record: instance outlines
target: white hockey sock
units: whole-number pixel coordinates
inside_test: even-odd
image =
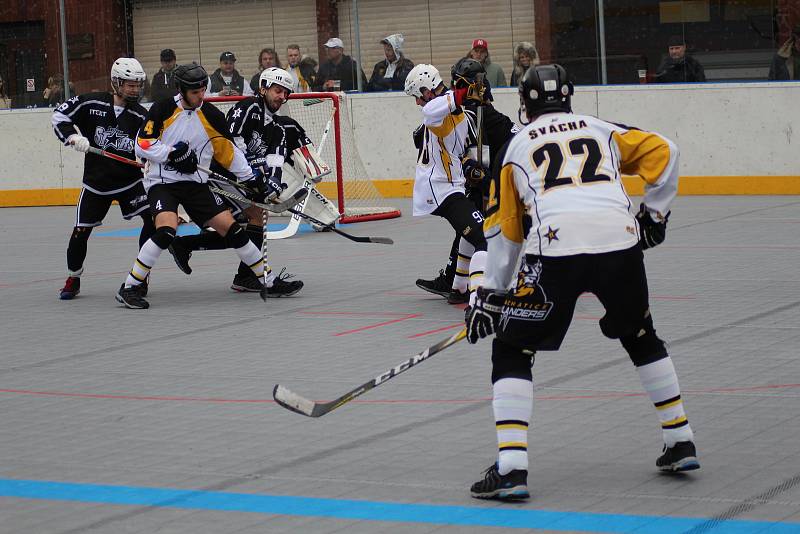
[[[680,393],[680,387],[671,357],[667,356],[657,361],[637,368],[642,384],[656,408],[661,424],[664,441],[668,448],[680,441],[693,441],[693,433],[685,413]]]
[[[243,263],[249,266],[252,271],[258,278],[262,278],[264,273],[264,262],[261,252],[249,239],[246,244],[239,248],[235,249],[235,251]]]
[[[69,277],[79,278],[82,274],[84,270],[84,267],[81,267],[80,269],[76,271],[72,271],[68,269],[67,272]]]
[[[463,238],[461,238],[459,244],[459,249],[457,259],[455,276],[453,282],[452,289],[465,294],[469,289],[470,265],[473,254],[475,249],[473,245]]]
[[[515,469],[528,470],[527,439],[529,422],[531,417],[533,401],[533,385],[532,381],[516,378],[503,378],[493,384],[493,408],[495,420],[499,453],[498,462],[499,474],[504,475]]]
[[[483,286],[484,280],[484,273],[486,265],[487,255],[487,251],[475,251],[469,265],[470,276],[469,281],[469,288],[470,292],[474,292],[479,287]]]
[[[133,265],[125,281],[125,286],[128,287],[136,286],[144,283],[156,261],[163,251],[163,250],[149,238],[141,248]]]

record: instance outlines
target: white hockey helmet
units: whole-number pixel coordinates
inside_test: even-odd
[[[422,89],[426,88],[433,91],[443,82],[439,72],[433,65],[425,64],[418,64],[410,71],[405,81],[405,93],[410,96],[418,97],[422,97]]]
[[[115,93],[129,101],[136,102],[141,98],[141,89],[138,96],[127,96],[122,93],[121,88],[121,81],[136,81],[144,83],[146,79],[146,74],[139,61],[134,58],[128,58],[124,57],[118,59],[113,63],[110,76],[113,89]]]
[[[287,89],[291,95],[295,88],[295,80],[291,73],[283,69],[275,67],[269,67],[261,72],[259,79],[259,88],[269,89],[272,85],[276,84]]]

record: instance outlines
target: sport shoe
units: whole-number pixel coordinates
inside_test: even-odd
[[[485,475],[484,479],[475,483],[471,487],[471,497],[483,499],[514,500],[528,499],[530,496],[527,486],[527,470],[513,470],[505,475],[500,475],[498,469],[497,462],[485,471]]]
[[[60,290],[60,294],[59,298],[62,300],[70,300],[77,296],[80,292],[80,278],[71,276],[66,279],[64,287]]]
[[[468,303],[470,295],[469,291],[463,292],[453,289],[447,296],[447,300],[448,304],[459,304]]]
[[[260,292],[264,287],[260,279],[251,273],[252,274],[246,276],[238,274],[234,277],[231,287],[232,290],[239,292]]]
[[[149,304],[147,300],[145,300],[142,294],[142,289],[141,285],[136,286],[126,287],[123,282],[120,289],[115,297],[118,302],[125,305],[127,308],[134,309],[145,309],[149,308]]]
[[[441,269],[438,276],[432,280],[417,279],[416,284],[419,288],[434,294],[447,298],[451,290],[452,281],[448,281],[443,269]]]
[[[680,472],[694,470],[700,468],[694,443],[690,441],[677,442],[673,447],[668,448],[664,446],[662,455],[657,459],[656,464],[659,470],[667,472]]]
[[[292,296],[301,290],[304,285],[302,281],[297,280],[291,281],[287,281],[288,279],[293,277],[294,275],[287,273],[285,275],[285,267],[280,272],[274,279],[271,287],[264,287],[261,290],[261,295],[262,299],[266,300],[266,298],[275,298]]]
[[[189,264],[189,260],[192,256],[192,252],[181,244],[178,238],[176,237],[168,247],[168,250],[171,254],[176,264],[181,271],[188,275],[192,274],[192,270]]]

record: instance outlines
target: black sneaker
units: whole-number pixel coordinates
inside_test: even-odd
[[[498,469],[497,462],[485,471],[485,475],[484,479],[475,483],[471,487],[471,497],[483,499],[516,500],[528,499],[530,496],[527,486],[527,470],[513,470],[505,475],[500,475]]]
[[[168,250],[171,254],[176,264],[181,271],[188,275],[192,274],[192,270],[189,264],[189,260],[192,256],[192,252],[181,244],[178,238],[175,238],[169,246]]]
[[[251,272],[249,275],[236,274],[231,285],[231,289],[238,292],[261,292],[264,287],[260,279]]]
[[[431,280],[417,279],[416,284],[419,288],[434,294],[447,298],[451,290],[452,281],[448,281],[443,268],[435,279]]]
[[[470,295],[469,291],[463,292],[453,289],[447,296],[447,300],[448,304],[459,304],[468,303]]]
[[[304,285],[302,281],[297,280],[291,281],[287,281],[288,279],[293,277],[294,275],[287,273],[285,275],[285,267],[280,272],[274,279],[271,287],[264,287],[261,291],[261,295],[262,299],[266,300],[266,298],[275,298],[292,296],[301,290]]]
[[[134,309],[145,309],[149,308],[149,304],[142,294],[142,289],[141,285],[136,286],[126,287],[123,282],[120,289],[115,297],[118,302],[125,305],[127,308]]]
[[[141,296],[145,298],[148,294],[149,290],[149,281],[150,273],[148,273],[147,277],[146,277],[144,282],[140,285]]]
[[[70,300],[77,296],[80,292],[80,278],[71,276],[66,279],[64,287],[60,291],[59,299],[63,300]]]
[[[659,470],[667,472],[680,472],[694,470],[700,468],[694,443],[690,441],[677,442],[673,447],[668,448],[664,446],[662,455],[657,459],[656,464]]]

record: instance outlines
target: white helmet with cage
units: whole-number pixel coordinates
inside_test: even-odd
[[[137,102],[141,99],[143,86],[146,79],[146,74],[139,61],[133,58],[128,58],[124,57],[118,59],[113,63],[110,76],[112,87],[117,95],[122,97],[126,100],[132,102]],[[142,86],[137,96],[124,95],[121,89],[122,81],[130,81],[141,82]]]
[[[275,67],[271,67],[262,71],[259,80],[259,88],[269,89],[271,86],[276,84],[287,89],[290,94],[294,91],[295,85],[295,80],[291,73],[283,69]]]
[[[409,73],[405,82],[405,93],[410,96],[419,97],[423,96],[422,91],[424,87],[433,91],[443,82],[439,72],[433,65],[425,64],[417,64]]]

